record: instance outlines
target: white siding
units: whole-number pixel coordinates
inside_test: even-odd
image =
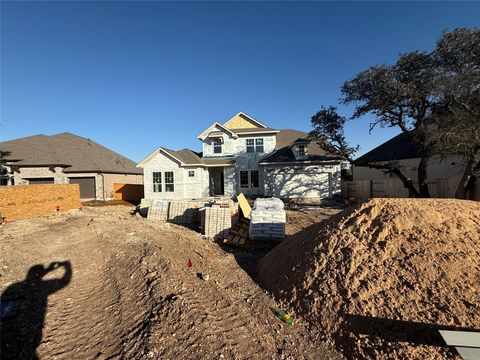
[[[184,198],[184,169],[180,168],[178,162],[167,156],[162,153],[158,153],[144,165],[144,197],[148,199],[179,199]],[[165,183],[164,172],[167,171],[174,171],[174,192],[165,192]],[[162,172],[162,192],[153,192],[153,172]]]
[[[187,167],[182,169],[183,171],[183,177],[184,181],[183,185],[184,191],[184,198],[193,199],[208,196],[208,172],[206,169],[199,167]],[[189,172],[193,172],[195,176],[191,177],[189,176]],[[207,187],[205,192],[205,183]]]
[[[278,166],[265,166],[266,179],[265,186],[265,195],[293,199],[313,198],[320,199],[329,197],[340,192],[340,165],[321,165],[301,167],[302,166],[291,166],[289,167],[276,165]]]
[[[235,140],[236,162],[235,174],[236,184],[236,193],[242,192],[251,195],[263,195],[265,182],[264,179],[264,173],[261,167],[259,167],[258,163],[275,149],[276,141],[276,135],[260,135],[249,135],[241,136]],[[259,171],[259,188],[240,188],[240,171],[250,171],[255,170]],[[256,139],[261,137],[264,141],[264,153],[247,153],[246,146],[246,139]]]

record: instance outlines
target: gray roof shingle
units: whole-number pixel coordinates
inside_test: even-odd
[[[420,147],[418,143],[404,132],[403,132],[389,140],[363,155],[354,161],[354,165],[362,165],[375,162],[396,160],[416,158],[420,157]]]
[[[3,157],[6,161],[10,161],[19,166],[65,166],[64,172],[94,172],[115,173],[142,174],[142,170],[137,168],[135,163],[127,158],[89,139],[66,132],[54,135],[36,135],[4,142],[0,142],[0,150],[7,153]]]

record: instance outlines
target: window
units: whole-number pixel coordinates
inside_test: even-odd
[[[247,153],[251,153],[255,152],[254,143],[254,139],[246,139],[246,147]]]
[[[195,171],[189,171],[188,174],[189,177],[195,177]]]
[[[174,192],[174,173],[172,172],[165,172],[165,191],[168,192]]]
[[[250,174],[250,181],[251,187],[256,188],[260,187],[259,186],[259,176],[258,171],[251,171]]]
[[[259,153],[263,153],[264,151],[264,139],[262,138],[258,138],[256,139],[246,139],[246,149],[247,153],[252,153],[256,152]]]
[[[255,152],[259,153],[263,153],[264,151],[264,149],[263,138],[257,138],[255,141],[256,147]]]
[[[222,140],[220,139],[214,139],[213,141],[213,145],[214,153],[217,154],[222,153]]]
[[[162,183],[161,172],[153,172],[153,192],[162,192]]]
[[[304,157],[305,155],[305,145],[298,145],[298,157]]]
[[[248,186],[248,171],[240,171],[240,187],[243,188],[247,188]]]

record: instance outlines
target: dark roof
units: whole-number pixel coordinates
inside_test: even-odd
[[[343,160],[341,157],[329,155],[314,141],[307,140],[308,133],[289,129],[287,130],[281,130],[279,134],[277,134],[277,150],[273,153],[262,160],[261,163],[295,163],[314,162],[337,161]],[[296,159],[292,149],[292,145],[303,141],[307,146],[306,156],[301,159]]]
[[[402,132],[402,133],[396,136],[358,158],[354,162],[354,164],[359,165],[375,162],[397,160],[415,158],[420,158],[420,147],[416,141],[411,138],[408,134]]]
[[[195,165],[199,164],[204,165],[229,164],[235,164],[235,159],[230,157],[224,158],[226,157],[221,157],[203,158],[198,155],[202,153],[197,153],[189,149],[184,149],[176,151],[163,147],[161,148],[166,151],[170,154],[175,157],[186,165]]]
[[[106,148],[91,140],[69,133],[61,133],[54,135],[36,135],[4,142],[0,142],[0,150],[8,153],[3,157],[7,162],[10,161],[19,166],[65,166],[64,172],[94,172],[117,173],[142,174],[142,170],[137,168],[135,163],[127,158],[111,150]]]
[[[193,151],[189,149],[184,149],[176,151],[163,147],[163,149],[181,161],[186,164],[200,164],[202,163],[202,159]]]
[[[236,161],[234,158],[204,158],[202,159],[205,165],[214,165],[227,164],[234,165]]]
[[[268,133],[280,131],[275,129],[269,128],[237,128],[235,129],[228,129],[231,131],[235,133],[240,135],[246,133]]]
[[[280,130],[280,131],[276,136],[276,149],[280,149],[284,147],[288,146],[293,142],[299,138],[306,138],[308,135],[308,133],[301,131],[290,129],[286,129],[284,130]]]

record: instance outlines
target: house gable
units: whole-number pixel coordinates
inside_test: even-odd
[[[226,128],[231,129],[236,129],[257,128],[266,128],[268,127],[254,119],[248,115],[242,112],[240,112],[226,122],[222,125]]]
[[[198,140],[199,138],[202,142],[203,141],[213,132],[214,133],[220,132],[225,134],[230,137],[234,138],[237,137],[236,134],[229,129],[225,127],[217,122],[215,122],[199,135],[198,136]]]
[[[182,161],[169,152],[168,150],[161,147],[154,151],[139,163],[138,162],[137,167],[142,168],[148,167],[151,163],[157,163],[160,158],[163,162],[165,158],[166,159],[173,164],[180,166],[183,164]]]

